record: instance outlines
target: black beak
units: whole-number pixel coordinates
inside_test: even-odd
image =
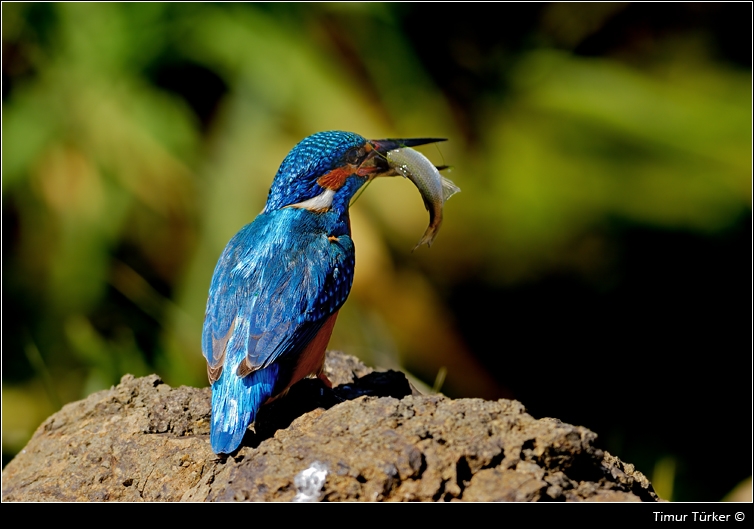
[[[444,141],[448,140],[445,138],[415,138],[411,139],[394,139],[368,140],[374,149],[368,159],[373,160],[373,170],[372,177],[380,175],[385,176],[393,176],[397,174],[389,165],[387,161],[386,154],[395,149],[406,147],[411,147]]]
[[[368,141],[372,144],[376,151],[383,155],[392,150],[404,147],[412,147],[432,143],[446,141],[446,138],[415,138],[413,139],[394,139],[372,140]]]

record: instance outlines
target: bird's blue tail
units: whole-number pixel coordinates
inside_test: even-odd
[[[277,364],[273,364],[265,368],[254,372],[244,377],[239,377],[234,370],[228,369],[223,370],[221,377],[212,385],[212,413],[210,438],[212,450],[216,453],[231,453],[238,448],[248,427],[255,418],[260,407],[272,394],[277,377],[279,368]]]

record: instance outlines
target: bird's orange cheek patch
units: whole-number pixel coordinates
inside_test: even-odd
[[[318,184],[324,188],[337,191],[339,189],[344,185],[348,177],[355,173],[354,168],[349,165],[336,168],[321,177],[317,180]]]

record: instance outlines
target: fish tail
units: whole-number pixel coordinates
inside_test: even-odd
[[[442,209],[437,210],[427,198],[423,196],[426,209],[430,211],[430,224],[421,238],[412,251],[414,251],[419,247],[425,243],[429,248],[436,237],[442,222]],[[441,180],[442,194],[442,200],[443,204],[453,195],[461,191],[459,187],[454,184],[450,179],[440,176]]]
[[[220,378],[212,386],[212,413],[210,439],[212,450],[216,453],[223,453],[228,454],[234,452],[240,445],[248,427],[254,420],[260,407],[272,395],[277,378],[279,368],[275,363],[265,368],[254,372],[244,377],[239,377],[233,370],[225,369]]]
[[[440,222],[435,223],[431,224],[425,231],[422,237],[412,250],[412,252],[414,251],[422,245],[425,244],[430,247],[436,237]]]

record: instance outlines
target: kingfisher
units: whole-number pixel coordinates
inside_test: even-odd
[[[362,186],[375,177],[395,175],[385,156],[391,150],[442,141],[438,138],[368,140],[352,132],[329,131],[314,134],[302,140],[285,157],[272,183],[263,211],[231,239],[220,256],[211,281],[203,326],[202,348],[212,389],[211,446],[214,452],[229,454],[236,450],[261,406],[283,395],[294,383],[308,376],[317,376],[327,387],[333,387],[323,372],[325,353],[339,310],[350,293],[354,275],[355,250],[351,235],[349,208],[352,197]]]

